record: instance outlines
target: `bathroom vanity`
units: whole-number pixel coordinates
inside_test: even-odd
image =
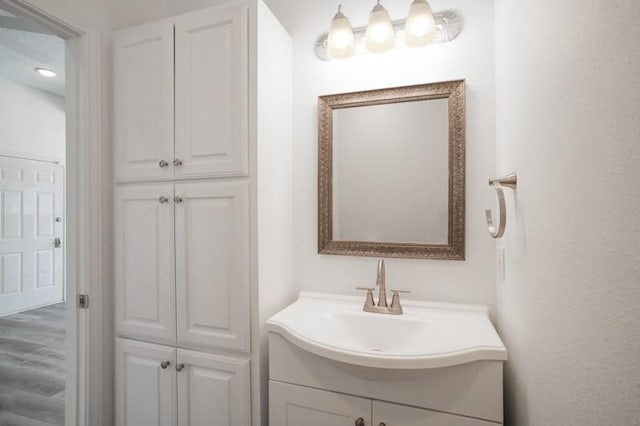
[[[506,350],[489,319],[487,308],[478,306],[417,302],[405,302],[403,315],[390,315],[362,312],[362,298],[356,297],[303,293],[297,301],[268,320],[270,372],[270,425],[288,425],[425,426],[474,426],[502,424],[503,418],[502,364],[506,357]]]

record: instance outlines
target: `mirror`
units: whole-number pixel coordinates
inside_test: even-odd
[[[319,162],[318,166],[319,212],[319,253],[328,254],[464,260],[465,88],[463,80],[430,84],[324,96],[319,97]]]

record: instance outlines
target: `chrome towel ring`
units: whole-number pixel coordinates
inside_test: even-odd
[[[504,234],[507,220],[506,211],[506,206],[503,187],[509,188],[513,190],[517,187],[517,176],[514,172],[510,174],[496,179],[489,180],[489,185],[495,189],[498,201],[499,213],[499,221],[497,227],[494,225],[494,221],[492,212],[489,208],[485,211],[488,228],[491,237],[496,238],[501,238]]]

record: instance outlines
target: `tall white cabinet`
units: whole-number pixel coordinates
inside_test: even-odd
[[[239,426],[264,424],[266,372],[262,368],[265,355],[264,319],[292,300],[290,235],[272,232],[290,226],[291,193],[290,158],[291,142],[290,37],[260,0],[235,1],[114,33],[114,115],[115,234],[116,424],[120,426],[170,425]],[[269,126],[258,126],[258,117]],[[270,214],[260,214],[258,205]]]

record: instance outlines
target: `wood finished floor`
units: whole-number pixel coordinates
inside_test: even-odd
[[[53,305],[0,318],[0,426],[47,426],[64,424],[65,386],[65,319],[64,303]]]

